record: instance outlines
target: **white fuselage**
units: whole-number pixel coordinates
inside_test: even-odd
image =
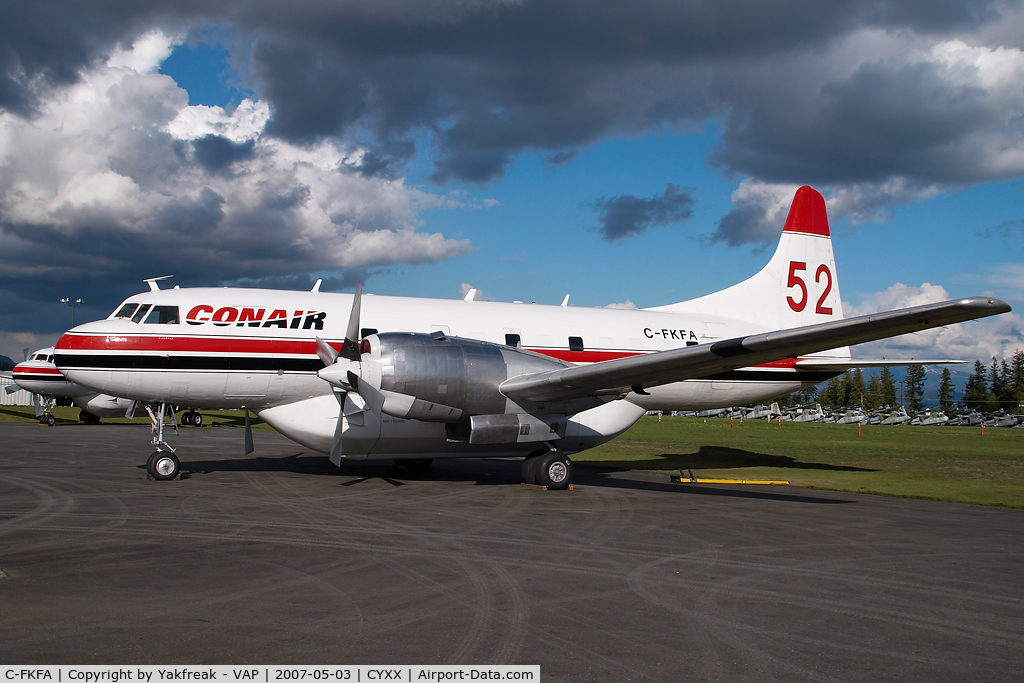
[[[155,307],[135,320],[116,316],[79,326],[65,335],[57,345],[57,364],[70,379],[98,391],[142,401],[225,408],[249,407],[284,434],[316,450],[329,451],[339,413],[339,403],[330,385],[316,375],[323,365],[316,354],[316,336],[338,347],[344,336],[353,295],[254,289],[193,288],[152,291],[130,297],[120,309],[135,304]],[[591,363],[766,331],[762,326],[717,316],[645,310],[628,310],[365,295],[362,300],[361,337],[377,332],[433,332],[521,347],[575,363]],[[797,371],[789,361],[650,388],[649,395],[635,395],[578,415],[569,431],[578,436],[569,453],[597,445],[626,429],[644,410],[691,410],[752,403],[816,384],[831,375]],[[371,418],[362,441],[366,458],[430,453],[433,457],[479,455],[523,454],[524,446],[481,447],[445,442],[444,426],[383,416]]]
[[[46,399],[67,398],[80,408],[98,417],[117,417],[124,416],[132,401],[99,393],[94,390],[70,381],[62,374],[53,361],[54,349],[50,348],[35,352],[30,359],[16,365],[12,372],[12,377],[17,385],[23,389]]]

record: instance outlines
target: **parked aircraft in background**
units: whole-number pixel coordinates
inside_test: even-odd
[[[749,404],[812,386],[853,367],[896,364],[892,361],[853,361],[847,346],[1010,311],[1006,303],[986,297],[966,298],[844,320],[824,200],[818,192],[805,186],[797,192],[775,255],[762,271],[742,283],[698,299],[648,309],[625,310],[380,296],[302,292],[225,288],[161,289],[151,280],[150,291],[128,298],[108,319],[77,326],[57,342],[56,364],[69,378],[90,388],[145,402],[154,417],[156,449],[146,465],[154,479],[173,479],[180,463],[163,437],[163,414],[174,404],[250,408],[284,435],[312,449],[331,454],[331,461],[389,459],[424,464],[435,458],[524,456],[524,480],[556,488],[568,486],[573,469],[568,456],[615,438],[648,410],[695,410]]]
[[[99,423],[101,417],[123,417],[133,406],[133,401],[100,393],[67,380],[54,363],[54,348],[50,347],[33,352],[24,362],[15,365],[11,374],[15,384],[7,387],[8,394],[23,388],[33,394],[36,415],[39,419],[40,424],[54,425],[56,421],[50,411],[60,399],[65,399],[81,409],[79,420],[86,423]]]

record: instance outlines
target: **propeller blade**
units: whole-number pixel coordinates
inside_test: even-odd
[[[336,392],[335,396],[339,403],[339,412],[332,442],[332,446],[329,458],[332,463],[340,468],[341,465],[341,459],[343,455],[343,449],[342,440],[344,427],[343,416],[346,394]]]
[[[357,285],[354,295],[352,308],[349,319],[345,338],[339,355],[349,360],[360,361],[360,354],[357,342],[359,335],[359,331],[361,304],[362,284],[360,280]]]
[[[130,402],[129,406],[126,411],[125,417],[132,420],[135,416],[136,409],[138,405],[138,402],[134,400]]]
[[[5,390],[8,395],[18,391],[22,388],[15,384],[5,386]]]
[[[349,371],[348,376],[349,384],[354,387],[369,409],[376,415],[380,415],[385,399],[383,394],[367,382],[362,381],[354,372]]]
[[[334,348],[317,336],[316,341],[317,355],[326,367],[333,364],[339,355]]]
[[[41,417],[44,413],[42,406],[40,396],[37,394],[33,394],[33,404],[36,417]]]
[[[245,456],[255,451],[254,447],[250,417],[248,409],[247,407],[245,410]]]

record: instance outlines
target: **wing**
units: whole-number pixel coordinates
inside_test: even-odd
[[[1011,311],[1010,306],[999,300],[981,297],[947,301],[818,324],[734,338],[713,343],[670,350],[580,366],[575,366],[509,378],[501,384],[500,391],[512,400],[557,401],[618,392],[708,376],[716,373],[850,345],[872,341]]]

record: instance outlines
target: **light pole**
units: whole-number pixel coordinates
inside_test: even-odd
[[[72,328],[75,327],[75,308],[79,307],[85,303],[81,298],[76,299],[73,301],[68,297],[60,299],[60,302],[67,306],[70,306],[72,310]]]

